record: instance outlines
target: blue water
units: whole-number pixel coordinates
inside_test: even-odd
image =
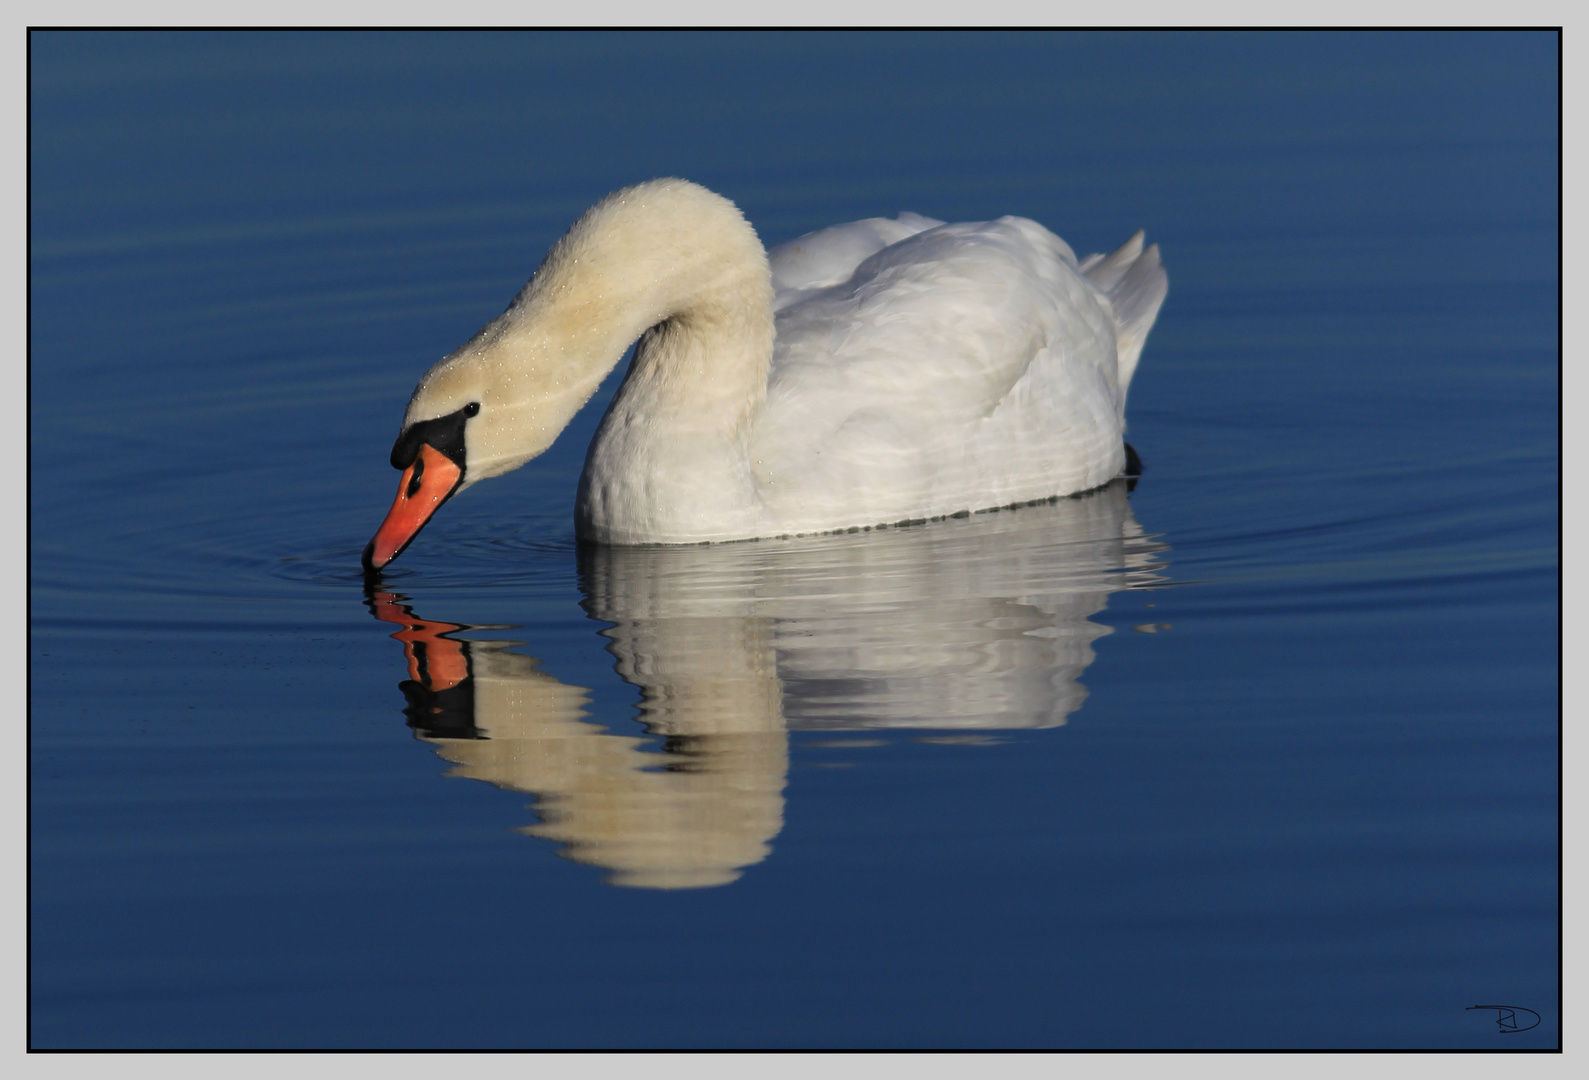
[[[31,1037],[34,1047],[707,1047],[1550,1048],[1557,1030],[1558,49],[1554,35],[43,35],[31,37]],[[503,307],[576,215],[610,189],[658,175],[684,175],[736,200],[769,246],[830,223],[909,210],[953,221],[1028,215],[1085,252],[1113,249],[1140,226],[1162,246],[1171,290],[1130,391],[1130,438],[1147,465],[1136,489],[879,533],[683,550],[579,549],[571,512],[582,456],[616,376],[544,458],[451,502],[368,596],[356,561],[393,495],[387,454],[415,379]],[[1503,1034],[1482,1003],[1536,1010],[1539,1027]]]

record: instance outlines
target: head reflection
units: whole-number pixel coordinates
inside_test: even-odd
[[[618,675],[641,691],[640,718],[651,739],[612,734],[587,719],[587,691],[560,682],[508,641],[461,641],[462,624],[422,619],[393,592],[373,592],[368,601],[376,617],[399,626],[409,675],[401,684],[409,725],[463,776],[535,796],[539,823],[521,831],[560,843],[563,857],[608,870],[612,885],[670,889],[726,884],[766,857],[782,825],[790,729],[1011,729],[1062,725],[1087,695],[1078,678],[1093,659],[1093,640],[1111,631],[1089,620],[1116,590],[1157,585],[1164,545],[1144,538],[1119,482],[1089,496],[925,526],[808,539],[709,546],[581,549],[580,575],[586,613],[602,622]]]

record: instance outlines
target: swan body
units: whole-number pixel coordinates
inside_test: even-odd
[[[1121,474],[1125,400],[1140,351],[1168,287],[1156,246],[1143,249],[1141,232],[1113,254],[1078,260],[1063,240],[1026,218],[951,225],[913,214],[833,226],[767,251],[733,203],[693,183],[664,178],[615,192],[578,219],[506,311],[424,376],[413,393],[391,461],[405,472],[396,504],[364,556],[372,570],[393,559],[444,500],[476,481],[514,469],[546,449],[634,342],[634,359],[590,446],[576,499],[576,528],[582,539],[614,544],[690,543],[833,531],[954,514],[1090,490]]]

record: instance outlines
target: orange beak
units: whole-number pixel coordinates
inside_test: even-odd
[[[414,461],[403,473],[396,498],[388,514],[363,553],[362,562],[367,574],[380,570],[402,552],[430,519],[438,507],[454,493],[463,478],[463,471],[450,458],[427,444],[422,444]]]

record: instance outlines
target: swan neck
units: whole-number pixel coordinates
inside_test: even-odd
[[[513,470],[546,450],[599,387],[630,345],[645,334],[634,366],[652,375],[620,390],[621,397],[649,384],[650,396],[636,402],[657,412],[648,424],[658,431],[686,431],[709,416],[733,426],[743,423],[763,397],[772,347],[771,280],[766,255],[755,233],[732,202],[685,181],[652,181],[611,195],[582,216],[553,249],[508,309],[423,377],[409,405],[404,427],[476,404],[480,415],[466,429],[468,468],[464,486]]]
[[[636,355],[636,366],[662,364],[671,368],[667,382],[681,393],[693,388],[714,400],[731,384],[749,399],[763,394],[772,350],[771,279],[765,252],[752,228],[731,202],[695,186],[665,180],[618,192],[589,211],[553,250],[514,306],[522,310],[518,321],[556,338],[556,347],[573,373],[606,377],[629,346],[645,334]]]
[[[645,538],[690,538],[707,521],[718,523],[728,535],[743,535],[758,507],[749,456],[750,435],[765,400],[774,338],[771,275],[761,241],[733,204],[694,185],[675,187],[665,181],[660,191],[646,184],[620,206],[598,205],[547,261],[560,264],[540,287],[566,334],[590,325],[577,315],[582,297],[600,293],[609,318],[603,373],[638,335],[634,359],[601,424],[587,456],[575,515],[582,535],[589,539],[625,543]]]

